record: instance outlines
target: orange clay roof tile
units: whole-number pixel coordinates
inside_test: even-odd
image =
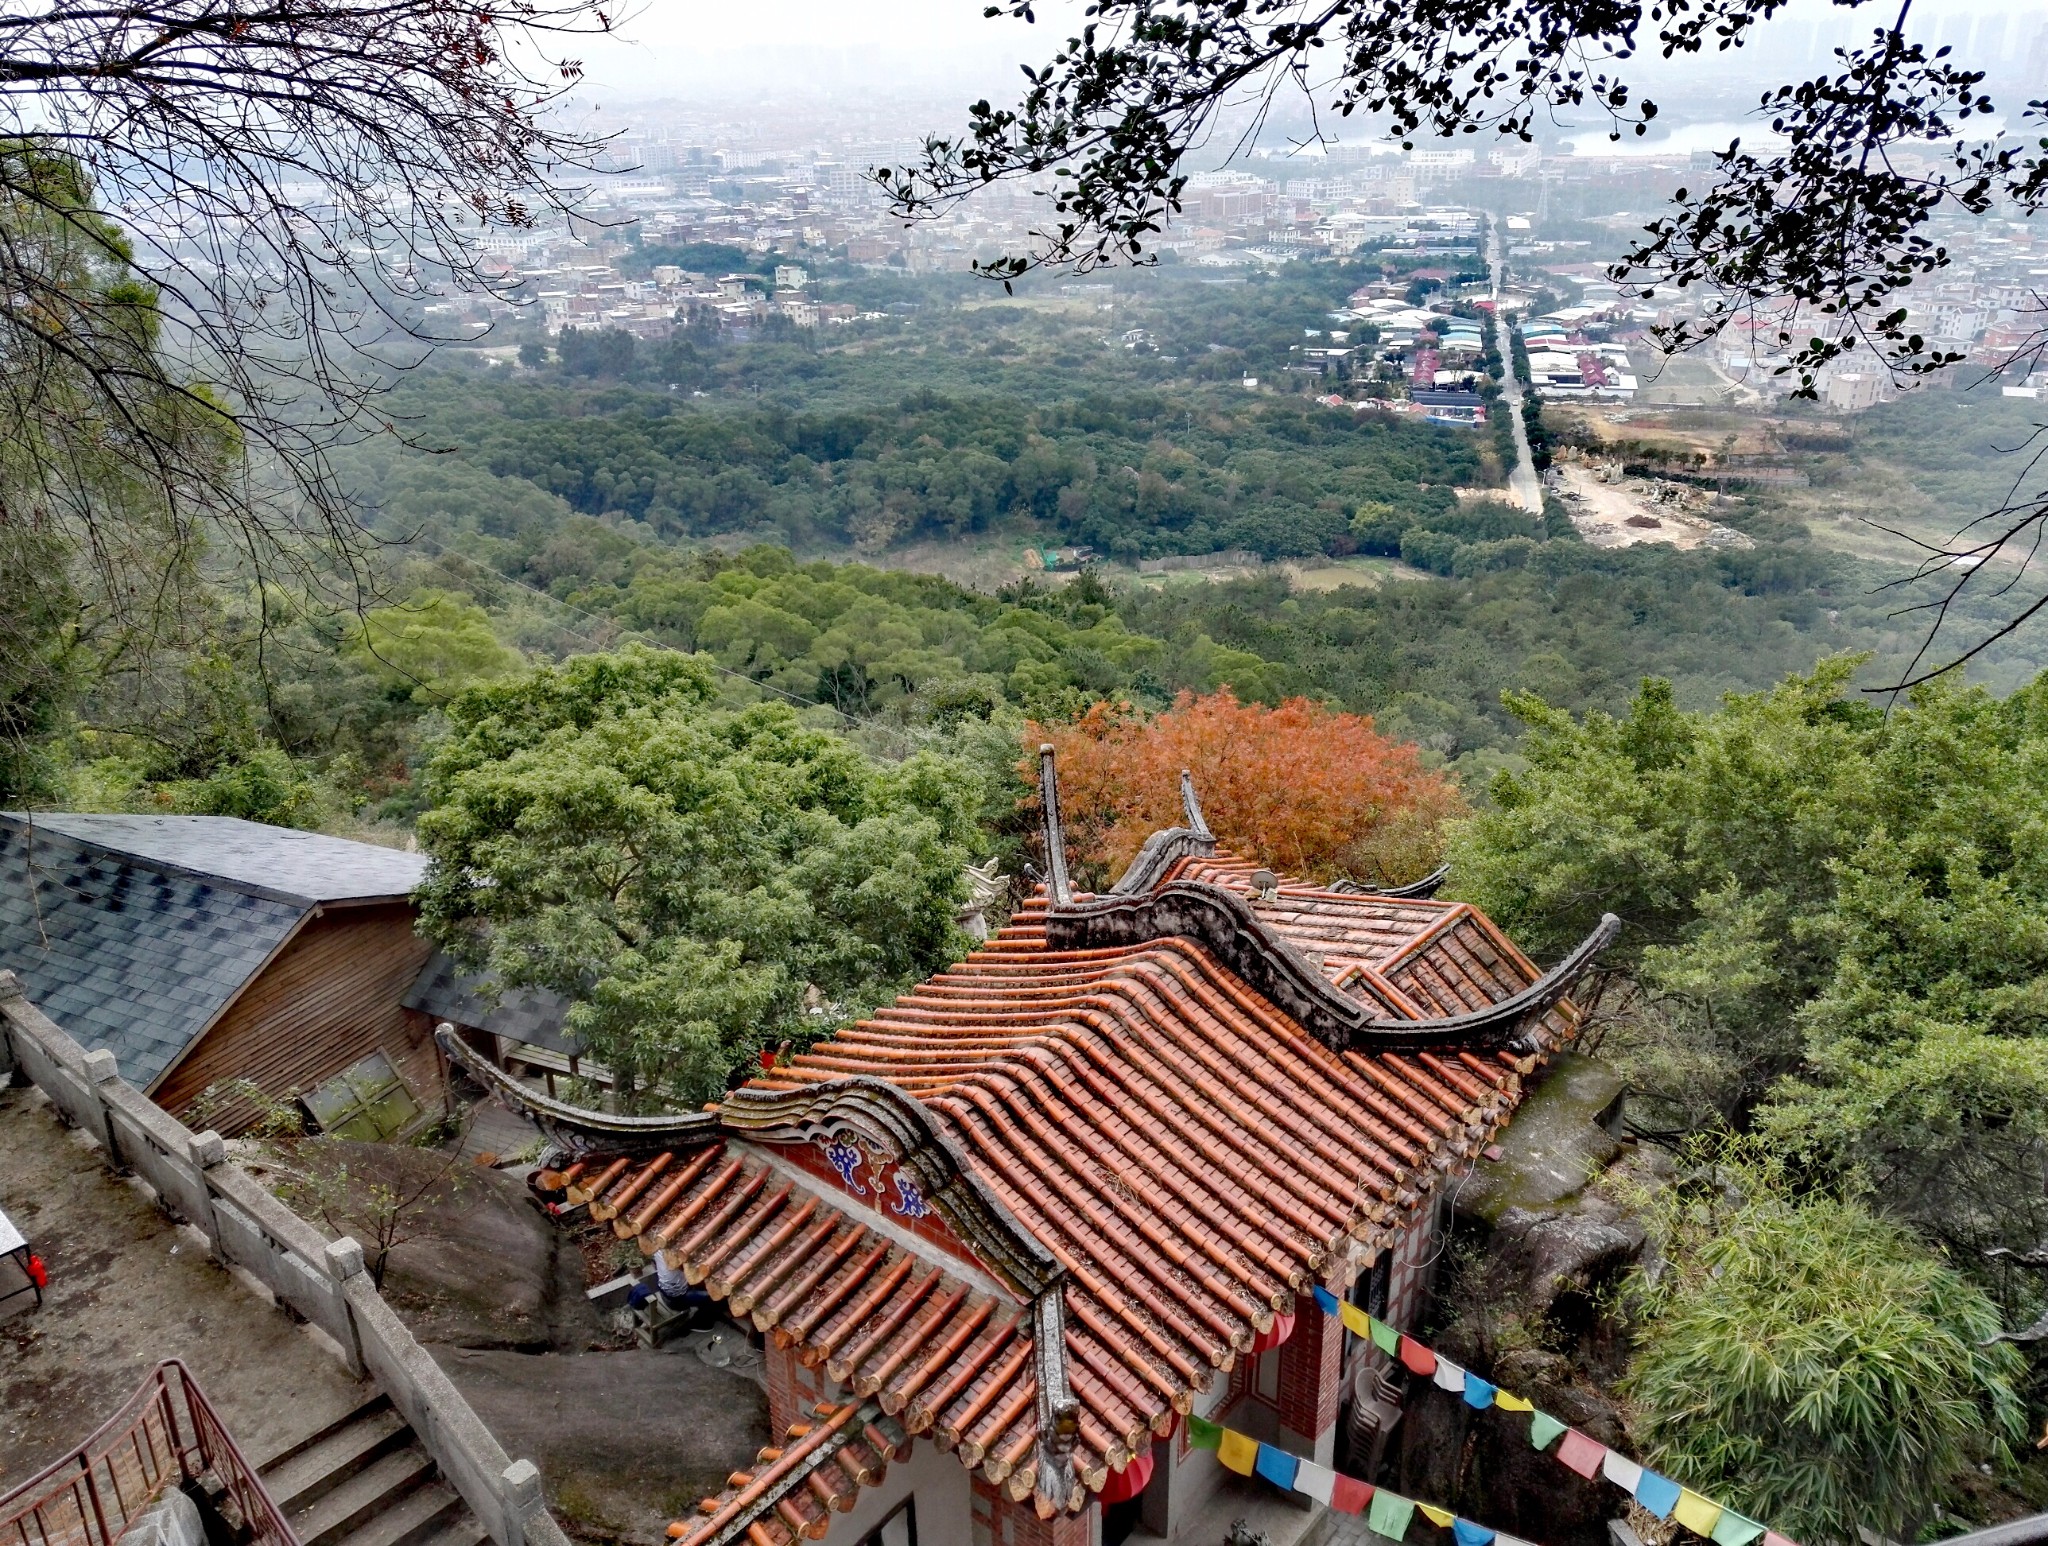
[[[1477,1155],[1515,1108],[1526,1060],[1467,1050],[1334,1054],[1192,940],[1173,935],[1118,949],[1049,949],[1041,896],[973,955],[753,1085],[785,1092],[852,1076],[884,1080],[915,1098],[981,1184],[1063,1268],[1067,1373],[1080,1407],[1075,1470],[1091,1490],[1159,1434],[1314,1280],[1340,1279],[1395,1234],[1446,1170]],[[727,1137],[698,1154],[574,1167],[571,1198],[672,1264],[862,1399],[861,1423],[901,1421],[903,1438],[923,1432],[1019,1499],[1030,1494],[1038,1420],[1029,1308],[937,1242],[898,1228],[872,1197],[775,1158],[776,1143]],[[1464,904],[1332,892],[1289,882],[1254,912],[1341,988],[1369,977],[1396,1014],[1437,1015],[1491,1005],[1528,986],[1540,973],[1482,916]],[[846,1462],[815,1461],[822,1424],[670,1533],[684,1546],[805,1538],[845,1493]],[[1181,860],[1169,875],[1251,894],[1252,863],[1222,855]],[[1576,1012],[1562,1004],[1541,1022],[1545,1047],[1568,1037]],[[777,1490],[771,1481],[815,1462],[815,1483]]]

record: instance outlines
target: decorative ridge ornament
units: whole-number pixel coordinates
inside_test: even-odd
[[[1178,881],[1142,896],[1117,894],[1052,908],[1045,914],[1046,943],[1055,950],[1127,948],[1170,936],[1191,939],[1292,1018],[1332,1052],[1415,1051],[1452,1046],[1499,1048],[1526,1055],[1542,1050],[1528,1023],[1553,1009],[1620,931],[1619,919],[1611,913],[1568,956],[1526,988],[1483,1009],[1417,1020],[1381,998],[1368,977],[1362,982],[1378,1001],[1379,1013],[1341,992],[1283,936],[1258,918],[1248,903],[1233,891],[1204,882]]]
[[[973,1254],[974,1259],[1021,1301],[1032,1302],[1061,1291],[1066,1272],[1054,1256],[968,1168],[963,1154],[917,1099],[885,1080],[853,1076],[786,1090],[743,1088],[730,1093],[721,1106],[699,1112],[652,1116],[620,1116],[577,1107],[526,1089],[465,1045],[445,1022],[435,1030],[442,1050],[501,1100],[535,1120],[551,1142],[572,1155],[599,1154],[645,1159],[738,1136],[770,1143],[804,1142],[850,1132],[915,1176],[923,1200]]]
[[[1055,1283],[1038,1296],[1032,1307],[1033,1358],[1037,1409],[1037,1470],[1032,1487],[1035,1510],[1043,1517],[1075,1511],[1086,1503],[1086,1491],[1076,1474],[1072,1458],[1080,1427],[1080,1408],[1068,1381],[1066,1357],[1067,1347],[1064,1317],[1064,1281]]]
[[[646,1159],[663,1151],[712,1143],[723,1137],[717,1111],[635,1116],[599,1112],[567,1103],[522,1086],[458,1038],[449,1022],[437,1024],[434,1038],[444,1054],[511,1109],[531,1118],[557,1147],[572,1155],[607,1153]]]
[[[1195,838],[1208,841],[1213,849],[1214,837],[1207,825],[1196,791],[1191,771],[1183,768],[1180,773],[1180,791],[1186,826]]]
[[[924,1203],[937,1212],[983,1266],[1023,1301],[1059,1293],[1066,1272],[1053,1255],[970,1169],[962,1152],[922,1103],[893,1083],[872,1077],[853,1076],[781,1090],[745,1086],[729,1093],[715,1115],[723,1133],[769,1142],[809,1141],[851,1132],[870,1150],[886,1154],[915,1176]]]
[[[1327,889],[1335,892],[1397,900],[1433,898],[1450,876],[1452,866],[1447,862],[1419,880],[1397,887],[1369,887],[1347,880],[1334,881]]]
[[[1181,860],[1192,857],[1207,857],[1215,854],[1217,843],[1213,836],[1183,827],[1171,827],[1154,833],[1148,837],[1123,874],[1112,886],[1109,895],[1132,896],[1147,894],[1158,888]]]
[[[1048,742],[1040,745],[1040,787],[1044,837],[1048,866],[1048,896],[1055,906],[1067,905],[1073,901],[1065,854],[1063,826],[1059,804],[1054,745]]]

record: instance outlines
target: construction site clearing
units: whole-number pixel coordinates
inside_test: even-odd
[[[1755,545],[1750,537],[1710,517],[1717,499],[1712,491],[1673,481],[1625,474],[1619,464],[1560,459],[1546,474],[1546,485],[1564,504],[1576,530],[1592,547],[1617,548],[1643,543],[1663,543],[1682,550],[1701,548],[1749,548]]]

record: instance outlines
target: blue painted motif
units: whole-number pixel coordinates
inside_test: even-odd
[[[857,1146],[849,1142],[836,1141],[823,1144],[825,1157],[838,1173],[847,1189],[857,1196],[866,1197],[869,1193],[857,1178],[857,1173],[865,1162],[865,1156]]]
[[[932,1210],[924,1198],[916,1181],[899,1170],[893,1179],[899,1200],[891,1209],[895,1214],[910,1219],[922,1219],[930,1216]]]

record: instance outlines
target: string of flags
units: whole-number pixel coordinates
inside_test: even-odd
[[[1417,1515],[1452,1533],[1456,1546],[1531,1546],[1525,1542],[1469,1521],[1440,1506],[1403,1497],[1383,1487],[1376,1487],[1191,1414],[1186,1420],[1191,1446],[1217,1452],[1220,1464],[1242,1476],[1258,1476],[1348,1514],[1365,1514],[1368,1526],[1376,1534],[1394,1541],[1401,1541]]]
[[[1317,1285],[1313,1291],[1316,1305],[1418,1377],[1431,1379],[1438,1389],[1461,1396],[1467,1406],[1479,1411],[1491,1407],[1530,1415],[1529,1439],[1533,1446],[1588,1480],[1602,1475],[1660,1520],[1672,1519],[1718,1546],[1796,1546],[1788,1538],[1635,1462],[1537,1408],[1531,1402],[1464,1369],[1409,1336]],[[1459,1546],[1485,1546],[1484,1540],[1459,1534]]]

